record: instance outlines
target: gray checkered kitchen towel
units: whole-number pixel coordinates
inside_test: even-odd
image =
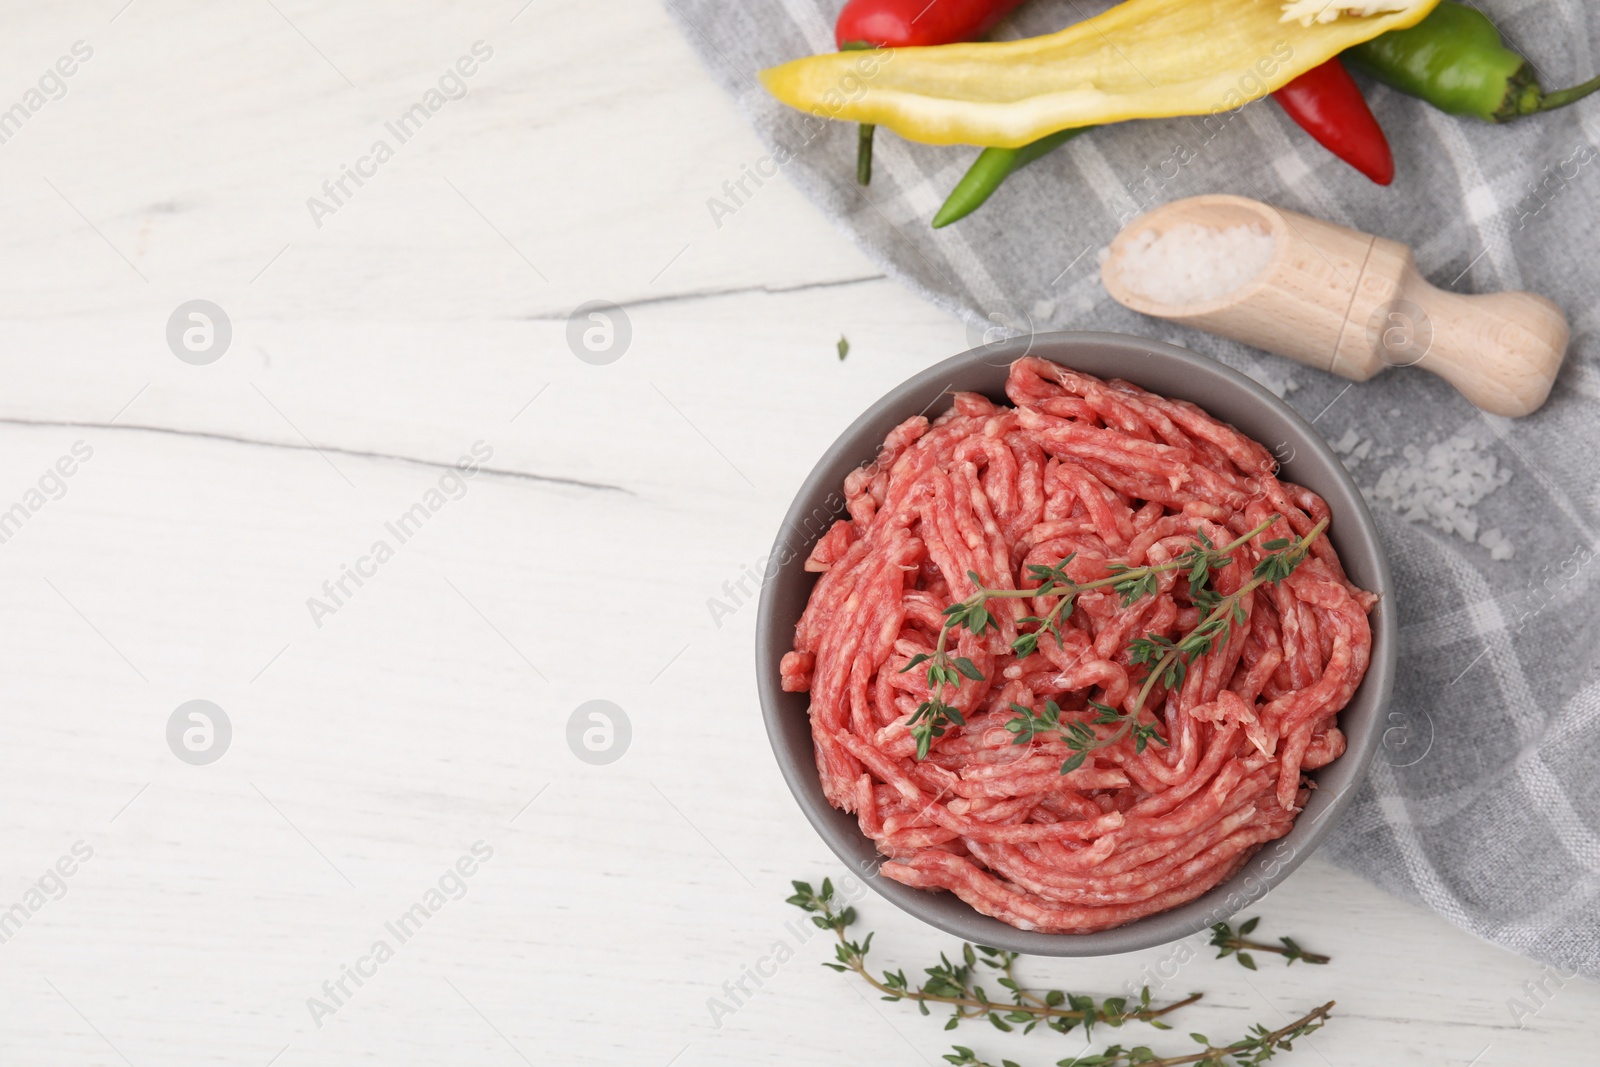
[[[1483,938],[1539,960],[1600,979],[1600,626],[1593,590],[1600,571],[1600,402],[1600,165],[1600,98],[1499,128],[1443,114],[1379,85],[1366,88],[1394,148],[1399,174],[1392,188],[1377,188],[1310,140],[1270,100],[1250,104],[1217,130],[1182,120],[1135,122],[1094,130],[1020,172],[974,216],[938,232],[927,223],[976,150],[916,145],[880,129],[873,182],[864,192],[854,185],[855,126],[836,123],[817,133],[763,91],[753,76],[762,68],[833,47],[832,22],[842,0],[665,0],[686,36],[767,143],[785,174],[898,280],[970,323],[975,342],[993,323],[1131,332],[1180,343],[1257,378],[1316,423],[1368,495],[1393,563],[1399,596],[1402,669],[1380,760],[1322,854]],[[1408,243],[1433,283],[1462,291],[1532,290],[1556,300],[1573,319],[1573,348],[1546,407],[1516,422],[1483,415],[1434,375],[1397,369],[1359,385],[1120,307],[1099,286],[1096,254],[1132,216],[1166,201],[1211,191],[1246,195]],[[1497,0],[1484,6],[1552,88],[1583,81],[1600,68],[1600,8],[1575,0]],[[1110,5],[1032,0],[996,36],[1007,39],[1051,32]]]

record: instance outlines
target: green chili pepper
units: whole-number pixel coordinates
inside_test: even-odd
[[[1600,77],[1569,89],[1544,93],[1534,72],[1520,55],[1506,47],[1497,28],[1479,9],[1451,0],[1443,0],[1427,17],[1411,28],[1391,31],[1348,50],[1343,54],[1364,72],[1402,92],[1421,99],[1448,113],[1471,116],[1490,122],[1502,122],[1563,107],[1600,89]]]
[[[983,204],[1011,173],[1047,154],[1090,127],[1079,127],[1060,131],[1015,149],[989,147],[984,149],[947,198],[932,221],[933,228],[941,228],[966,216]]]

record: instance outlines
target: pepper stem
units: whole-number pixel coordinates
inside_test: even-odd
[[[1495,122],[1508,122],[1524,116],[1552,111],[1572,104],[1600,90],[1600,76],[1576,86],[1548,93],[1543,90],[1536,75],[1525,63],[1509,80],[1506,95],[1500,107],[1493,117]]]
[[[863,123],[858,128],[856,179],[859,185],[866,186],[870,184],[872,168],[872,154],[875,125]],[[852,40],[839,43],[839,51],[875,50],[879,46],[865,40]]]
[[[1573,87],[1544,94],[1537,109],[1542,112],[1561,108],[1584,98],[1600,90],[1600,76]]]

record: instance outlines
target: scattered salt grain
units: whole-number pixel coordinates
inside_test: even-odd
[[[1369,499],[1386,503],[1407,522],[1425,522],[1446,533],[1452,533],[1490,549],[1491,559],[1512,559],[1514,547],[1497,528],[1479,533],[1479,522],[1473,507],[1511,480],[1512,471],[1500,467],[1495,457],[1471,437],[1459,434],[1429,447],[1425,454],[1417,445],[1406,445],[1401,453],[1405,463],[1387,468],[1367,495]]]
[[[1260,275],[1271,260],[1275,247],[1274,237],[1256,225],[1241,225],[1217,230],[1185,222],[1158,235],[1148,228],[1132,236],[1115,267],[1120,283],[1137,294],[1162,305],[1178,306],[1215,300],[1242,287]]]
[[[1478,537],[1478,544],[1490,550],[1490,556],[1492,560],[1499,561],[1511,559],[1514,555],[1514,548],[1509,540],[1497,526],[1484,531]]]
[[[1347,469],[1354,469],[1374,451],[1374,439],[1364,438],[1355,428],[1349,428],[1341,438],[1330,445],[1336,453],[1340,454]]]
[[[1280,371],[1281,361],[1268,361],[1262,360],[1249,370],[1249,375],[1280,399],[1299,388],[1299,383],[1287,374]]]

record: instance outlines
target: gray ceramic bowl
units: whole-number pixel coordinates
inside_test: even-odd
[[[1200,931],[1255,902],[1304,861],[1348,805],[1378,746],[1395,668],[1395,612],[1388,566],[1369,512],[1339,460],[1309,424],[1259,384],[1207,358],[1158,341],[1107,333],[1055,333],[1003,342],[968,351],[921,372],[873,404],[829,448],[799,490],[775,544],[760,602],[757,630],[757,676],[766,727],[782,773],[809,821],[841,860],[883,896],[916,917],[968,941],[1036,955],[1097,956],[1137,950],[1175,941]],[[1191,903],[1106,931],[1082,936],[1025,932],[976,912],[952,894],[907,887],[876,874],[881,858],[852,815],[836,810],[825,800],[815,766],[806,696],[781,690],[778,661],[792,646],[794,629],[816,578],[802,567],[813,543],[842,512],[842,485],[849,471],[872,460],[890,429],[913,414],[943,412],[949,391],[975,391],[1001,402],[1009,363],[1029,353],[1102,378],[1120,377],[1157,393],[1195,403],[1275,451],[1282,463],[1282,476],[1320,493],[1332,510],[1331,538],[1353,582],[1383,596],[1371,616],[1374,644],[1370,669],[1339,721],[1349,740],[1345,755],[1312,775],[1318,786],[1289,835],[1262,848],[1238,874]]]

